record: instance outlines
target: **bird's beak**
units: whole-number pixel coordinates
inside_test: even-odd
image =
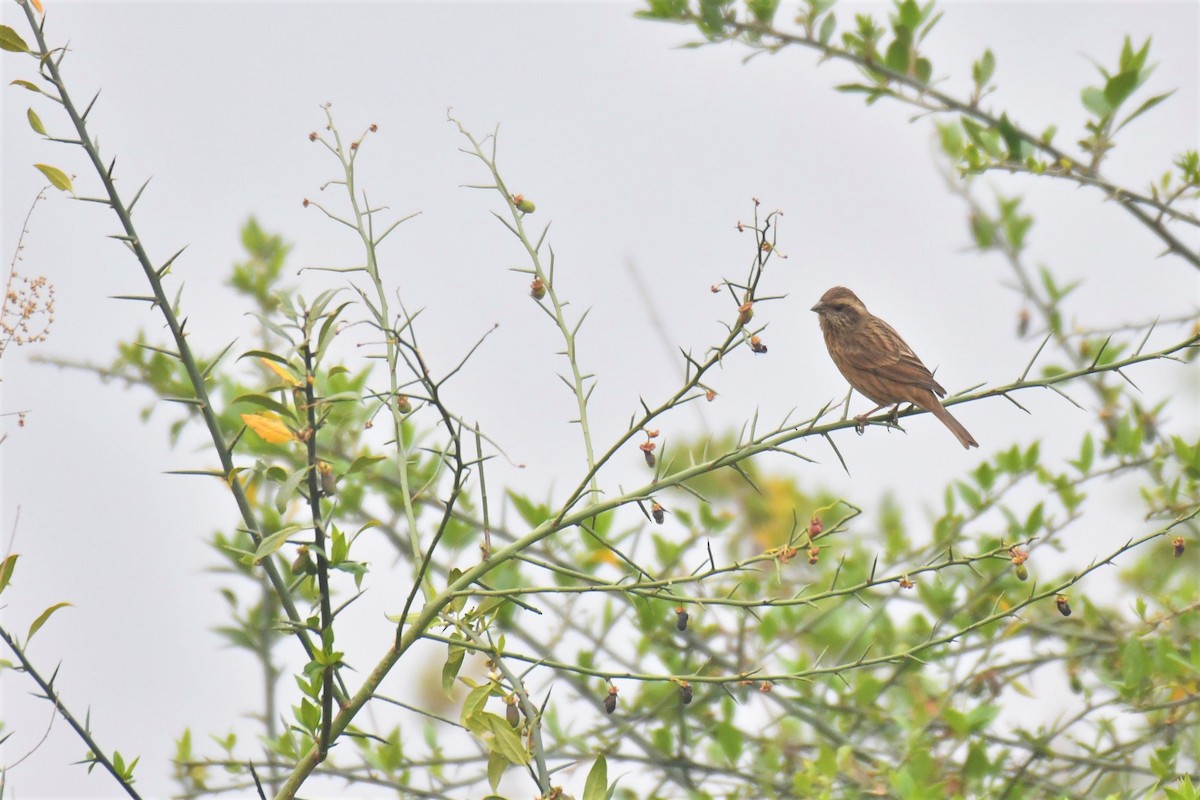
[[[819,302],[812,306],[810,310],[819,314],[826,308],[822,302]]]

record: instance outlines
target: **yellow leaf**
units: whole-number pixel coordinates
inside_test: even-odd
[[[246,425],[259,436],[269,443],[281,443],[295,440],[295,436],[276,415],[264,414],[242,414],[241,418]]]
[[[266,358],[260,358],[260,361],[268,368],[274,372],[286,383],[291,386],[300,386],[302,382],[298,379],[287,369],[278,363]]]
[[[33,164],[50,182],[53,186],[61,191],[73,193],[73,187],[70,178],[61,170],[55,167],[44,164]]]

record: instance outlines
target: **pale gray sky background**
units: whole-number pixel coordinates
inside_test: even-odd
[[[494,322],[500,327],[450,389],[450,402],[500,442],[524,471],[497,462],[487,481],[542,496],[575,481],[581,458],[571,399],[557,378],[556,333],[528,298],[519,245],[490,215],[496,196],[459,187],[486,178],[445,116],[448,106],[479,137],[501,123],[499,163],[509,185],[537,201],[536,223],[551,221],[560,294],[593,311],[581,337],[581,360],[600,380],[593,401],[598,440],[611,440],[643,397],[661,400],[675,385],[678,367],[649,323],[624,263],[634,262],[672,341],[701,352],[720,335],[730,304],[707,289],[723,277],[743,277],[754,243],[734,225],[751,217],[751,196],[784,213],[778,244],[790,258],[772,263],[764,289],[789,298],[760,308],[769,355],[733,358],[713,380],[721,399],[703,410],[710,431],[732,431],[755,413],[775,421],[793,408],[806,416],[847,389],[825,353],[811,305],[830,285],[846,284],[899,330],[950,390],[1015,379],[1037,345],[1013,339],[1018,302],[1001,259],[970,254],[964,211],[934,167],[930,122],[909,123],[910,108],[832,91],[857,73],[798,50],[741,64],[743,48],[672,49],[695,36],[685,28],[634,20],[627,3],[71,3],[48,0],[50,41],[72,45],[63,70],[80,101],[103,88],[90,122],[128,193],[153,174],[136,219],[151,254],[160,260],[189,243],[177,265],[193,343],[211,351],[253,328],[224,282],[240,251],[238,229],[250,214],[295,245],[290,266],[346,265],[360,258],[349,233],[300,203],[334,175],[334,162],[306,136],[324,123],[319,104],[329,101],[346,135],[379,124],[358,161],[360,184],[398,213],[423,212],[389,239],[383,270],[411,308],[424,307],[423,338],[430,362],[447,368]],[[5,354],[2,411],[30,410],[26,428],[4,422],[2,532],[17,528],[18,574],[4,598],[3,622],[20,631],[48,603],[72,601],[36,638],[29,654],[48,671],[62,660],[58,688],[106,745],[141,758],[139,787],[150,796],[172,792],[167,761],[176,735],[250,729],[237,715],[255,705],[258,677],[209,630],[224,619],[206,539],[235,515],[217,483],[163,475],[165,470],[209,466],[196,436],[171,450],[166,435],[173,408],[138,421],[148,395],[27,361],[32,353],[104,362],[119,342],[161,326],[151,310],[107,297],[144,291],[140,271],[122,246],[103,237],[117,229],[110,211],[53,194],[35,213],[21,269],[48,276],[57,289],[57,323],[49,343]],[[1111,66],[1125,34],[1153,37],[1151,93],[1180,89],[1169,102],[1122,133],[1109,176],[1140,188],[1183,149],[1197,146],[1200,5],[1190,2],[962,2],[952,2],[926,46],[948,90],[966,96],[972,60],[992,48],[999,91],[986,102],[1034,131],[1056,123],[1063,145],[1082,137],[1081,88],[1099,80],[1089,57]],[[1128,216],[1090,191],[991,175],[983,181],[1008,193],[1029,190],[1031,260],[1085,282],[1070,306],[1084,325],[1102,325],[1195,311],[1200,295],[1196,269],[1157,255],[1160,245]],[[801,445],[820,465],[768,462],[870,504],[894,487],[918,529],[946,483],[1001,447],[1042,439],[1052,458],[1062,458],[1088,418],[1056,396],[1024,394],[1030,417],[1002,399],[955,410],[983,447],[966,454],[931,416],[909,421],[907,434],[843,435],[838,442],[853,472],[848,478],[827,448]],[[7,83],[33,77],[28,61],[5,53],[1,59],[2,257],[10,259],[28,205],[45,181],[29,164],[48,161],[76,175],[81,194],[97,191],[80,150],[38,141],[24,118],[32,104],[52,132],[66,133],[66,122],[47,102]],[[67,764],[82,757],[82,746],[59,720],[43,748],[9,775],[9,789],[25,797],[112,796],[112,783]],[[23,676],[5,672],[0,717],[15,735],[2,754],[9,764],[39,739],[52,713]],[[1115,516],[1083,528],[1061,564],[1086,564],[1141,523],[1132,489],[1113,487]],[[1180,396],[1168,414],[1196,426],[1197,372],[1178,368],[1144,368],[1132,376],[1152,394],[1169,388]],[[360,664],[373,660],[388,632],[375,616],[357,644]],[[686,411],[673,417],[668,436],[702,435],[701,418]],[[4,2],[3,21],[26,33],[14,4]],[[1152,346],[1183,338],[1172,328],[1156,334]],[[632,452],[628,473],[641,476],[640,453]],[[397,611],[384,591],[377,609]],[[887,5],[853,6],[886,15]]]

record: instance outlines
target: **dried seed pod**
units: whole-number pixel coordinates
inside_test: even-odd
[[[823,523],[819,516],[814,515],[809,522],[808,533],[810,538],[814,539],[823,532]]]
[[[1178,536],[1173,539],[1174,555],[1177,558],[1182,557],[1185,550],[1185,542],[1183,536]]]
[[[1019,338],[1024,338],[1028,332],[1030,321],[1030,311],[1026,308],[1022,308],[1018,315],[1017,334]]]
[[[603,702],[606,713],[610,715],[616,710],[617,702],[617,697],[618,691],[616,687],[610,685],[609,688],[608,693]]]
[[[680,697],[682,704],[687,705],[693,700],[693,690],[690,684],[686,681],[681,681],[681,693]]]
[[[687,628],[689,617],[688,612],[681,606],[675,608],[675,612],[677,616],[676,626],[678,631],[685,631]]]
[[[1057,608],[1060,614],[1065,617],[1069,617],[1072,612],[1068,602],[1068,598],[1064,595],[1061,594],[1057,595],[1055,600]]]
[[[752,351],[756,354],[765,354],[769,351],[767,347],[758,336],[752,336],[750,340],[750,346]]]
[[[651,504],[651,514],[654,520],[658,524],[663,524],[665,517],[665,509],[656,501]]]

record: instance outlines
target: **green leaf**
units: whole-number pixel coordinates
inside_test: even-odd
[[[981,497],[972,487],[961,481],[956,483],[959,494],[971,510],[977,511],[982,507],[983,503]]]
[[[1118,74],[1109,79],[1106,83],[1103,94],[1108,105],[1114,110],[1120,106],[1132,93],[1137,87],[1139,83],[1139,76],[1137,72],[1127,71]]]
[[[728,722],[722,722],[717,724],[715,731],[717,742],[722,752],[731,764],[736,763],[743,749],[744,739],[741,731],[735,726]]]
[[[41,94],[43,93],[40,87],[26,80],[17,79],[10,82],[10,85],[14,85],[22,87],[30,91]]]
[[[823,21],[819,30],[818,38],[822,45],[827,45],[836,29],[836,14],[830,13]]]
[[[1123,120],[1116,128],[1114,132],[1118,131],[1139,116],[1152,108],[1174,94],[1175,90],[1155,96],[1145,101],[1142,105]]]
[[[1026,536],[1032,537],[1036,536],[1040,533],[1044,523],[1044,504],[1039,502],[1032,509],[1025,522],[1024,529]]]
[[[1001,117],[997,127],[1000,134],[1004,140],[1009,156],[1009,160],[1018,161],[1022,159],[1025,148],[1025,143],[1020,134],[1007,117],[1005,112]]]
[[[976,214],[972,215],[970,219],[972,234],[979,249],[985,250],[991,247],[995,241],[995,228],[990,218],[985,215]]]
[[[291,501],[298,493],[300,486],[307,478],[306,469],[297,469],[285,478],[276,494],[274,505],[277,511],[282,515]]]
[[[993,705],[984,705],[974,709],[968,713],[966,718],[969,726],[969,731],[974,734],[978,734],[986,730],[998,715],[1001,710],[999,706]]]
[[[72,605],[68,602],[59,602],[47,608],[34,620],[29,629],[26,638],[26,646],[28,646],[29,641],[36,632],[44,625],[51,615],[60,609]]]
[[[380,461],[388,460],[383,456],[362,455],[354,459],[346,473],[348,475],[353,474],[366,468]]]
[[[257,563],[279,550],[291,535],[305,528],[297,524],[293,524],[284,527],[264,537],[260,542],[253,555],[253,561]]]
[[[771,25],[778,8],[780,0],[746,0],[746,7],[758,22],[767,25]]]
[[[1081,91],[1081,99],[1084,106],[1096,116],[1102,118],[1107,116],[1112,113],[1113,109],[1109,104],[1103,91],[1094,87],[1087,87]]]
[[[1,594],[8,585],[12,577],[19,554],[14,553],[7,556],[0,565],[0,592]]]
[[[923,16],[920,8],[914,0],[903,0],[898,6],[898,15],[897,22],[899,27],[911,31],[915,31],[920,24]]]
[[[510,763],[502,754],[496,751],[492,751],[489,755],[487,767],[487,774],[490,787],[493,792],[497,792],[499,783]]]
[[[448,693],[451,691],[464,660],[466,652],[466,647],[452,644],[448,646],[448,656],[443,668],[441,677],[443,689]],[[452,639],[460,638],[453,635]]]
[[[491,746],[493,751],[501,753],[509,762],[519,765],[527,764],[530,759],[529,753],[522,744],[522,739],[506,720],[498,715],[488,712],[483,712],[478,718],[483,724],[483,728],[491,734]]]
[[[29,108],[27,111],[27,118],[32,129],[37,133],[42,135],[46,135],[45,129],[39,117],[33,109]]]
[[[460,716],[460,722],[469,729],[473,729],[475,719],[482,711],[490,694],[490,684],[483,684],[472,689],[464,701]]]
[[[1127,690],[1133,693],[1138,692],[1148,681],[1150,669],[1150,657],[1142,640],[1136,637],[1130,637],[1122,648],[1121,663],[1121,676]]]
[[[953,124],[938,124],[937,127],[939,134],[940,143],[944,153],[951,158],[956,160],[961,157],[963,146],[962,136],[959,127]]]
[[[977,87],[981,89],[988,84],[994,72],[995,64],[994,55],[990,49],[986,49],[984,54],[979,60],[975,62],[972,69],[973,79]]]
[[[265,395],[254,393],[239,395],[232,400],[232,404],[243,403],[248,403],[273,411],[282,417],[291,418],[291,408],[272,397]]]
[[[606,800],[608,787],[606,759],[603,755],[599,755],[596,760],[587,777],[582,800]]]
[[[8,26],[0,25],[0,49],[11,52],[29,52],[29,48],[25,41],[18,35],[14,29]]]
[[[35,168],[42,172],[45,177],[50,181],[53,186],[61,191],[74,192],[70,178],[63,172],[57,168],[49,165],[41,164],[34,164]]]
[[[898,36],[888,47],[885,54],[884,63],[888,68],[897,73],[908,74],[908,65],[910,50],[910,42],[904,38]]]
[[[924,83],[929,83],[932,76],[932,65],[928,58],[921,57],[916,60],[914,72],[917,78]]]
[[[1095,450],[1093,437],[1089,431],[1082,443],[1079,460],[1075,462],[1071,462],[1079,471],[1085,474],[1089,472],[1093,464]]]
[[[535,528],[547,520],[552,515],[548,506],[537,504],[527,498],[509,490],[508,495],[520,515],[530,527]]]

